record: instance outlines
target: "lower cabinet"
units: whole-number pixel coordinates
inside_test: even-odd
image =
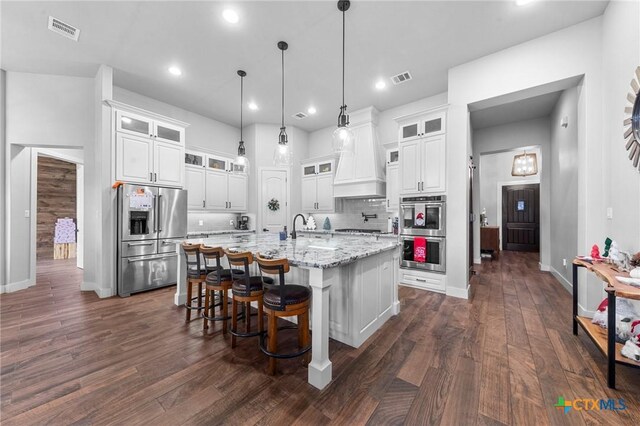
[[[446,275],[438,273],[411,269],[399,268],[400,282],[401,285],[423,289],[437,292],[446,293]]]

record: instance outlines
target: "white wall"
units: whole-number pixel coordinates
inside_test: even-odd
[[[26,145],[50,145],[83,147],[86,140],[93,138],[92,79],[88,78],[13,72],[7,72],[6,113],[7,117],[6,130],[8,143]]]
[[[249,211],[256,214],[256,221],[260,216],[260,209],[264,206],[258,206],[260,185],[259,180],[259,171],[261,167],[273,168],[273,153],[277,144],[280,126],[276,124],[253,124],[244,129],[244,137],[248,155],[252,165],[252,173],[249,180]],[[291,217],[301,211],[301,161],[309,157],[309,134],[304,131],[293,126],[287,126],[288,141],[293,153],[293,164],[290,169],[290,188],[289,213]],[[260,224],[256,223],[257,229],[261,229]]]
[[[119,87],[114,86],[113,91],[114,100],[118,101],[162,115],[188,123],[185,136],[187,148],[212,150],[236,157],[240,132],[239,128],[232,126],[174,106]]]
[[[578,201],[578,109],[578,99],[579,87],[564,90],[551,115],[550,121],[551,131],[551,155],[550,159],[551,177],[551,254],[550,265],[551,271],[560,281],[569,286],[572,280],[571,260],[578,254],[577,236],[578,232],[576,221]],[[566,116],[569,122],[566,128],[561,126],[561,120]],[[567,259],[567,266],[563,266],[563,259]]]
[[[32,216],[31,207],[32,188],[31,175],[32,146],[52,149],[53,154],[60,147],[75,148],[71,151],[75,157],[82,156],[81,151],[85,143],[93,140],[93,92],[92,79],[72,77],[23,73],[6,71],[6,103],[3,111],[6,115],[6,157],[3,164],[6,168],[6,192],[3,198],[8,204],[5,221],[7,246],[3,258],[7,259],[5,267],[8,271],[5,290],[13,290],[35,284],[32,280],[34,267],[30,253],[30,243],[32,239],[30,228],[31,219],[25,217],[25,210]]]
[[[378,141],[380,145],[392,143],[397,143],[398,137],[398,126],[395,118],[421,111],[437,107],[447,103],[447,93],[443,93],[429,97],[407,104],[379,112],[377,128],[378,134]],[[310,158],[326,156],[332,154],[332,134],[336,127],[334,125],[309,133],[308,156]]]
[[[617,241],[621,249],[636,252],[640,251],[640,173],[633,168],[625,148],[623,119],[628,117],[624,113],[624,108],[630,105],[626,99],[626,94],[631,91],[630,82],[634,75],[635,68],[640,65],[640,27],[638,23],[640,16],[640,2],[622,2],[616,1],[609,3],[603,18],[603,96],[602,101],[604,113],[602,122],[604,129],[600,142],[603,146],[604,156],[600,160],[606,164],[605,185],[605,199],[601,209],[601,215],[606,207],[613,207],[613,219],[606,222],[606,235]]]
[[[0,172],[0,291],[8,281],[6,274],[6,258],[7,242],[5,229],[6,225],[6,184],[7,178],[6,173],[8,169],[6,161],[7,155],[7,151],[9,146],[6,142],[6,133],[5,129],[6,109],[5,97],[6,91],[6,71],[0,68],[0,165],[2,165]]]
[[[550,170],[545,160],[550,154],[550,122],[548,117],[521,121],[503,125],[474,130],[473,135],[473,155],[478,167],[478,172],[474,181],[474,212],[478,218],[482,208],[486,207],[490,217],[490,224],[497,225],[497,208],[495,204],[497,202],[496,187],[497,182],[528,180],[537,179],[540,183],[540,262],[544,269],[548,269],[550,253]],[[511,166],[505,163],[500,172],[487,170],[484,154],[501,151],[518,149],[532,146],[538,146],[539,176],[524,178],[511,177]],[[474,257],[477,262],[480,257],[480,224],[478,219],[474,224]],[[482,192],[481,186],[486,184],[485,178],[489,180],[493,190]],[[512,160],[514,153],[512,152],[503,157],[505,162]]]
[[[468,108],[469,104],[584,75],[584,88],[578,101],[579,105],[580,122],[584,124],[579,130],[579,153],[580,174],[579,178],[578,241],[579,247],[587,247],[589,242],[602,240],[604,235],[602,167],[602,158],[605,148],[602,143],[602,85],[601,62],[602,18],[596,18],[453,68],[449,70],[449,97],[447,169],[448,200],[450,205],[460,206],[460,209],[449,209],[447,217],[449,230],[447,255],[448,269],[447,286],[468,290],[467,250],[461,249],[467,246],[468,237],[466,229],[468,205],[465,167],[470,153]],[[591,299],[582,291],[581,306],[590,305]],[[622,25],[635,25],[629,21]]]

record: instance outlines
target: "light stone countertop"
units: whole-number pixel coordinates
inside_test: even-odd
[[[255,230],[248,230],[228,229],[223,230],[216,230],[196,231],[192,231],[187,233],[187,237],[190,238],[203,236],[214,235],[238,234],[251,234],[255,233]]]
[[[188,238],[189,243],[200,243],[210,246],[215,246],[237,251],[249,251],[255,254],[259,253],[263,256],[274,258],[287,258],[292,266],[297,266],[326,269],[348,264],[369,256],[397,248],[399,244],[397,240],[388,238],[380,239],[370,235],[355,236],[349,235],[341,235],[328,240],[300,237],[295,240],[290,238],[280,242],[278,234],[248,234],[246,235],[218,235],[205,238]],[[180,243],[186,239],[174,239],[173,242]]]

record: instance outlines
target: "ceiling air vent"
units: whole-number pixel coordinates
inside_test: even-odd
[[[79,37],[80,30],[70,25],[63,22],[56,18],[49,16],[48,29],[58,34],[71,39],[77,42]]]
[[[299,120],[303,119],[309,116],[303,112],[299,112],[297,113],[292,116]]]
[[[396,85],[403,83],[412,79],[412,77],[409,72],[410,71],[407,71],[391,77],[392,81]]]

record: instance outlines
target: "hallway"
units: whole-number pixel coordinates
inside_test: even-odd
[[[332,341],[331,350],[335,380],[323,393],[306,384],[307,370],[294,360],[280,362],[278,376],[266,376],[266,359],[251,339],[242,339],[234,351],[218,329],[203,336],[200,320],[184,325],[183,310],[172,305],[173,287],[124,298],[99,299],[92,293],[79,293],[81,270],[74,273],[54,262],[38,270],[38,285],[27,290],[0,296],[2,382],[1,403],[3,424],[81,423],[176,424],[272,424],[387,424],[391,423],[420,424],[640,424],[640,371],[619,366],[617,392],[606,387],[604,358],[582,332],[576,339],[571,333],[571,297],[552,276],[537,269],[537,254],[504,251],[499,261],[485,261],[479,268],[473,302],[404,287],[400,289],[402,310],[358,350]],[[553,406],[559,398],[625,398],[627,411],[575,411],[564,413]]]

